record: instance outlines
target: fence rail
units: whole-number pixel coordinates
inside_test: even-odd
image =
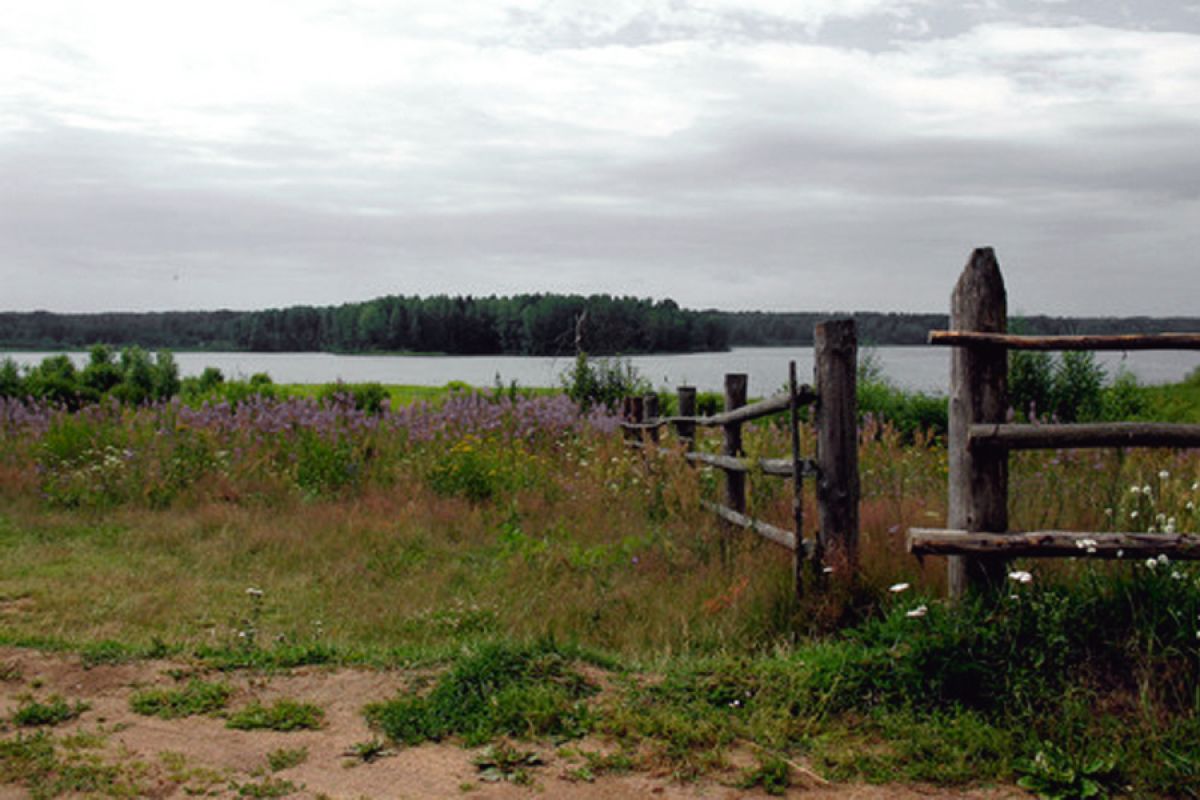
[[[1038,350],[1093,350],[1200,349],[1200,334],[1188,333],[1105,336],[1015,336],[1007,333],[1006,290],[992,248],[974,250],[951,296],[951,331],[931,331],[930,344],[952,346],[949,431],[949,526],[945,529],[912,528],[908,533],[908,550],[917,555],[948,555],[948,583],[951,596],[959,596],[972,586],[993,586],[1003,581],[1005,559],[1016,557],[1078,557],[1111,558],[1166,555],[1176,558],[1200,559],[1200,536],[1156,533],[1012,532],[1008,530],[1008,453],[1012,450],[1094,447],[1200,447],[1200,425],[1132,423],[1020,425],[1007,423],[1007,352],[1011,349]]]
[[[967,439],[968,447],[996,447],[1011,450],[1118,447],[1148,447],[1187,448],[1200,447],[1200,425],[1156,423],[1078,423],[1074,424],[977,424],[969,426]]]
[[[950,529],[913,528],[908,531],[908,551],[920,555],[972,554],[981,556],[1026,557],[1081,557],[1128,560],[1166,555],[1176,559],[1200,560],[1200,535],[1135,532],[1110,532],[1098,533],[1055,531],[1011,532],[999,534]]]
[[[1052,351],[1084,350],[1097,351],[1168,350],[1200,350],[1200,334],[1179,333],[1118,335],[1079,335],[1033,336],[953,330],[949,331],[931,331],[928,338],[929,345],[958,346],[1000,346],[1008,349]]]
[[[857,564],[858,498],[856,377],[857,373],[857,340],[853,320],[833,320],[818,324],[814,330],[815,364],[815,387],[796,382],[794,361],[789,367],[789,390],[752,404],[747,404],[747,376],[732,373],[725,378],[725,410],[719,414],[695,416],[696,392],[692,386],[678,388],[679,415],[659,417],[657,395],[625,399],[623,429],[632,446],[647,448],[657,446],[662,428],[671,428],[686,447],[683,455],[688,461],[718,468],[724,473],[724,503],[707,501],[702,505],[732,527],[748,530],[792,551],[796,592],[800,592],[803,564],[829,562],[846,575],[852,575]],[[793,486],[792,531],[751,517],[746,512],[746,477],[759,475],[791,479]],[[745,458],[742,441],[744,424],[784,412],[790,412],[791,458]],[[804,478],[816,478],[818,525],[815,539],[804,538],[802,487]],[[799,408],[813,405],[817,432],[816,458],[804,458],[800,452]],[[719,428],[723,434],[721,454],[695,451],[696,428]]]

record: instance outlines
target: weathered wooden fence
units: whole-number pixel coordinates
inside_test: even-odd
[[[814,331],[814,386],[796,384],[795,363],[790,364],[788,391],[747,406],[747,375],[725,375],[724,413],[697,417],[695,387],[678,388],[678,416],[660,417],[657,394],[626,399],[623,428],[636,446],[653,446],[659,442],[660,429],[669,426],[686,445],[684,455],[690,462],[719,468],[724,473],[724,503],[707,502],[705,506],[729,525],[754,532],[792,551],[796,592],[800,592],[804,563],[812,563],[851,576],[857,564],[859,479],[857,461],[857,341],[853,320],[834,320],[818,324]],[[793,488],[791,531],[746,515],[746,477],[751,472],[771,477],[791,478]],[[790,415],[791,458],[746,460],[742,444],[742,427],[745,423],[787,411]],[[815,477],[819,525],[814,540],[804,537],[802,490],[805,477]],[[813,405],[817,437],[815,457],[809,460],[800,453],[799,407]],[[696,428],[722,428],[724,445],[720,454],[695,451]]]
[[[1174,349],[1200,350],[1200,334],[1093,336],[1019,336],[1007,334],[1006,291],[993,249],[981,248],[973,253],[951,296],[951,331],[931,331],[930,344],[952,346],[948,445],[949,455],[949,509],[947,529],[914,528],[908,531],[908,550],[915,555],[948,555],[948,587],[952,597],[960,596],[970,587],[998,586],[1005,576],[1005,560],[1014,557],[1077,557],[1110,558],[1167,555],[1174,558],[1200,559],[1200,536],[1129,532],[1008,531],[1008,454],[1011,450],[1112,447],[1200,447],[1200,425],[1171,425],[1154,423],[1056,424],[1006,424],[1009,405],[1007,390],[1007,354],[1010,349],[1047,350],[1119,350]]]

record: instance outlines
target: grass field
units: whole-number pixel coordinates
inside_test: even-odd
[[[78,652],[90,664],[161,654],[219,668],[275,669],[316,662],[431,668],[437,677],[423,694],[382,699],[365,713],[390,740],[605,737],[636,767],[665,766],[682,779],[714,770],[731,750],[750,745],[763,759],[749,781],[768,786],[788,759],[803,758],[828,778],[963,783],[1019,780],[1046,796],[1083,796],[1086,792],[1196,795],[1200,788],[1200,576],[1187,565],[1060,562],[1018,565],[1034,575],[999,596],[953,608],[941,603],[944,565],[934,558],[922,564],[902,552],[906,527],[944,524],[946,456],[941,443],[870,421],[861,436],[863,573],[860,581],[791,596],[787,553],[754,538],[726,533],[698,507],[719,490],[716,473],[688,468],[671,453],[643,455],[625,449],[606,414],[583,417],[560,395],[501,397],[446,393],[379,414],[304,397],[245,402],[237,407],[95,407],[75,414],[6,404],[0,414],[0,643]],[[1012,527],[1200,531],[1200,459],[1195,452],[1062,452],[1013,456]],[[790,514],[789,487],[778,480],[750,476],[752,513],[784,525]],[[764,424],[746,432],[750,455],[786,452],[784,429]],[[471,711],[483,690],[499,700]],[[0,780],[14,761],[0,751]]]

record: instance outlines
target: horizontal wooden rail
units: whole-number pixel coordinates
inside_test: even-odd
[[[1115,350],[1119,351],[1140,350],[1200,350],[1200,333],[1169,333],[1159,334],[1031,336],[983,332],[935,330],[930,332],[928,339],[929,345],[960,346],[1002,346],[1010,349],[1056,351],[1073,350]]]
[[[633,431],[657,429],[665,425],[687,423],[707,427],[716,427],[746,422],[789,410],[790,406],[790,397],[787,391],[764,400],[729,411],[710,416],[681,416],[661,417],[641,423],[623,422],[622,428]],[[810,405],[816,402],[818,394],[809,386],[803,385],[798,388],[796,396],[799,405]]]
[[[1136,559],[1163,555],[1180,560],[1200,560],[1200,536],[1190,534],[1141,533],[1137,532],[1091,533],[1052,531],[1018,532],[1001,534],[968,532],[963,530],[914,528],[908,530],[907,549],[914,555],[957,555],[1015,557],[1081,557],[1107,559]]]
[[[753,460],[730,456],[699,452],[689,452],[684,455],[687,460],[731,471],[745,473],[760,471],[767,475],[783,477],[792,477],[794,473],[792,460],[783,458],[775,459],[760,458]],[[817,475],[817,469],[815,462],[803,458],[800,462],[802,478]]]
[[[703,506],[727,522],[745,529],[753,531],[767,539],[792,551],[796,551],[796,537],[794,533],[748,516],[735,511],[721,504],[704,501]],[[800,543],[804,551],[805,558],[812,557],[814,545],[811,541],[804,540]]]
[[[1200,425],[1156,423],[1096,423],[1092,424],[972,424],[968,430],[968,446],[973,447],[991,447],[1011,450],[1112,447],[1163,447],[1186,448],[1200,447]]]

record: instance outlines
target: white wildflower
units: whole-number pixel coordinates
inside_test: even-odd
[[[1116,552],[1116,558],[1120,559],[1123,558],[1124,553],[1123,549],[1118,549]]]
[[[1142,488],[1142,493],[1148,497],[1153,493],[1149,484],[1145,484]]]
[[[1156,560],[1152,556],[1151,558],[1147,558],[1145,562],[1145,566],[1149,569],[1155,569],[1158,565]]]
[[[261,598],[264,594],[263,590],[254,587],[250,587],[245,590],[247,595],[253,598]]]
[[[906,591],[910,588],[910,584],[906,582],[902,582],[890,586],[888,590],[889,592],[898,594]]]
[[[1158,476],[1160,480],[1167,480],[1170,476],[1170,472],[1164,469],[1159,472]]]
[[[1008,574],[1009,579],[1021,584],[1030,584],[1033,580],[1033,576],[1030,572],[1022,570],[1016,570]]]
[[[832,574],[834,571],[833,567],[829,566],[825,566],[822,570],[823,575],[824,574]]]
[[[1168,564],[1170,560],[1166,554],[1160,554],[1157,558],[1158,563],[1164,566]]]
[[[923,604],[905,613],[907,618],[919,618],[923,617],[927,614],[928,610],[926,605]]]
[[[1134,494],[1141,494],[1141,487],[1136,485],[1130,487],[1130,492]]]

